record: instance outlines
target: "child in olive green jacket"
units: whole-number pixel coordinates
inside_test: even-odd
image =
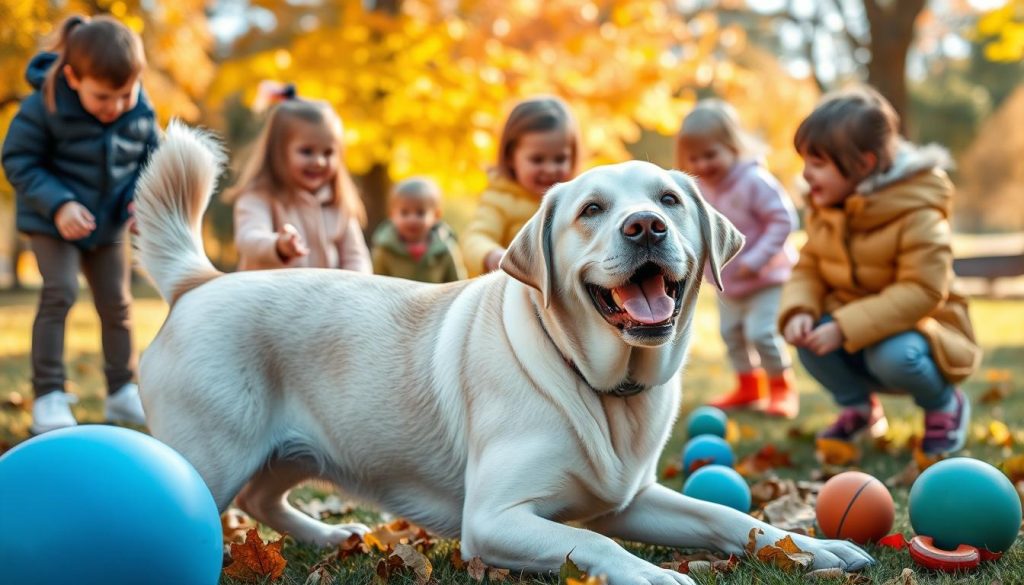
[[[441,199],[440,190],[434,181],[424,178],[410,178],[396,185],[389,198],[389,220],[382,223],[373,236],[372,257],[375,274],[404,278],[423,282],[438,283],[450,282],[466,278],[465,266],[456,240],[450,229],[441,220]]]

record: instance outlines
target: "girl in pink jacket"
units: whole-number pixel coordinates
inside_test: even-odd
[[[339,268],[372,274],[370,255],[360,227],[365,220],[365,210],[343,161],[342,123],[327,103],[296,98],[290,86],[282,96],[283,100],[273,108],[234,189],[227,192],[227,200],[234,203],[234,223],[240,270],[294,267]]]
[[[749,159],[749,150],[735,110],[721,100],[701,100],[684,120],[677,138],[677,165],[697,176],[699,186],[706,200],[730,220],[746,236],[746,244],[737,257],[722,270],[723,293],[719,296],[721,331],[732,365],[738,376],[738,385],[733,391],[712,401],[712,405],[722,408],[746,407],[760,409],[771,415],[792,418],[798,414],[799,405],[790,358],[776,326],[782,284],[787,281],[796,258],[796,251],[787,244],[787,238],[796,225],[796,215],[790,200],[777,180],[756,161]]]

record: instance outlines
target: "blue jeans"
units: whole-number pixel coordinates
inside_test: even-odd
[[[917,405],[926,410],[937,410],[946,405],[954,392],[954,388],[942,375],[934,361],[927,341],[918,331],[908,331],[894,335],[855,353],[846,352],[842,347],[821,357],[806,348],[798,348],[798,355],[806,370],[830,393],[839,405],[846,407],[866,404],[874,392],[910,394]],[[830,315],[825,315],[819,324],[833,321]]]

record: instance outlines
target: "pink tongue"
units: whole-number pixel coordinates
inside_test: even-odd
[[[639,285],[632,283],[613,289],[621,300],[623,308],[633,320],[646,324],[653,324],[665,321],[671,317],[674,309],[674,300],[666,294],[663,275],[655,275],[646,279]]]

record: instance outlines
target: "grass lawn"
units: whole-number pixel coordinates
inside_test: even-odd
[[[972,435],[964,454],[998,465],[1024,443],[1024,398],[1014,392],[1001,402],[985,405],[977,402],[999,376],[1009,377],[1009,384],[1024,379],[1024,301],[978,300],[971,306],[976,329],[986,353],[983,369],[963,386],[975,403]],[[30,420],[28,404],[31,396],[29,364],[30,333],[36,299],[35,293],[0,293],[0,403],[0,452],[27,438]],[[798,372],[802,397],[802,416],[792,423],[769,420],[749,412],[732,416],[743,436],[734,446],[740,458],[770,443],[790,453],[796,467],[776,470],[782,478],[808,479],[819,466],[814,457],[813,432],[830,421],[835,411],[829,399],[803,371]],[[102,359],[99,349],[98,321],[85,292],[69,317],[66,358],[69,365],[69,388],[82,399],[75,409],[81,422],[102,422]],[[714,299],[706,293],[700,300],[695,346],[691,350],[684,388],[684,414],[713,395],[728,390],[733,380],[717,330],[717,317]],[[1001,561],[969,575],[938,575],[916,570],[916,583],[1024,583],[1024,549],[1019,541]],[[147,288],[138,289],[133,313],[137,347],[144,348],[156,333],[166,313],[166,305]],[[805,583],[804,577],[786,574],[758,563],[742,562],[734,573],[697,579],[704,583]],[[896,444],[903,444],[913,433],[919,433],[923,418],[908,399],[888,397],[882,399],[890,416],[891,436]],[[279,583],[303,585],[312,566],[330,553],[286,542],[284,552],[289,565]],[[916,568],[905,551],[871,548],[879,563],[863,573],[871,582],[883,584],[898,577],[904,567]],[[887,453],[867,448],[860,468],[883,480],[900,472],[912,458],[906,448]],[[373,583],[379,555],[353,557],[332,566],[337,584]],[[434,566],[434,579],[441,583],[475,583],[465,571],[456,570],[448,560],[453,541],[440,541],[428,555]],[[906,505],[908,490],[902,487],[892,490],[897,506],[895,530],[911,535]],[[678,427],[662,457],[662,469],[677,465],[685,435]],[[995,446],[988,441],[992,421],[1002,421],[1010,428],[1013,447]],[[631,550],[656,562],[671,560],[673,550],[630,546]],[[508,580],[529,583],[557,583],[557,577],[511,576]],[[335,521],[356,517],[369,522],[376,519],[372,511],[356,510],[352,515],[331,519]],[[323,495],[320,488],[309,486],[297,490],[300,496]],[[23,407],[11,405],[10,392],[25,398]],[[680,488],[681,477],[664,480],[671,488]],[[408,573],[391,582],[415,582]],[[847,583],[845,579],[832,579],[822,583]],[[274,536],[269,530],[263,529],[265,538]],[[222,583],[238,582],[224,577]]]

